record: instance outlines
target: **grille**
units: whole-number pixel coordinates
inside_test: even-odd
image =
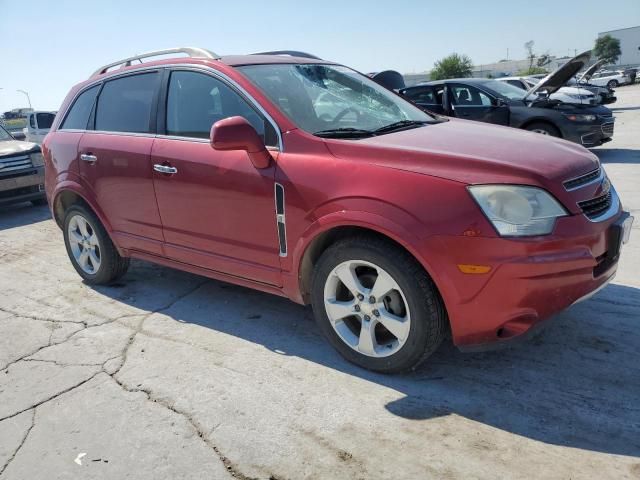
[[[603,195],[594,198],[589,200],[578,202],[578,206],[582,209],[583,213],[590,219],[593,219],[599,216],[605,212],[609,209],[612,203],[612,192],[610,191]]]
[[[563,184],[566,190],[572,190],[583,186],[599,178],[601,174],[601,169],[599,166],[598,168],[586,174],[581,176],[564,182]]]
[[[614,132],[614,125],[613,121],[608,123],[604,123],[601,128],[602,128],[602,132],[603,134],[608,136],[612,136]]]
[[[19,155],[21,156],[4,157],[0,158],[0,175],[2,175],[12,171],[18,170],[31,167],[32,165],[30,157],[27,155]]]

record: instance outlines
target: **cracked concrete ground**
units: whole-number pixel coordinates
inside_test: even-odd
[[[276,297],[137,261],[117,286],[90,288],[82,283],[66,257],[61,235],[45,208],[18,206],[0,209],[0,425],[0,479],[177,479],[182,478],[239,479],[516,478],[640,478],[640,221],[636,224],[614,283],[593,298],[556,317],[542,335],[513,349],[481,354],[463,354],[446,344],[416,373],[392,377],[369,373],[344,362],[319,335],[309,310]],[[596,150],[628,208],[640,218],[640,137],[640,85],[618,89],[619,101],[613,105],[617,119],[615,141]]]

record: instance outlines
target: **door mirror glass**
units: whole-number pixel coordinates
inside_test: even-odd
[[[239,116],[235,116],[220,120],[213,124],[210,133],[210,143],[213,149],[221,151],[238,150],[243,150],[247,152],[253,165],[257,168],[266,168],[270,165],[271,156],[265,146],[264,142],[255,129],[244,117]]]

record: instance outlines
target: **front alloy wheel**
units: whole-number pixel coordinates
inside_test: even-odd
[[[356,351],[367,356],[380,358],[394,354],[404,346],[410,331],[411,317],[403,291],[395,280],[382,268],[372,263],[360,260],[344,261],[336,267],[326,279],[324,291],[324,306],[331,325],[343,342]]]
[[[367,369],[388,373],[398,372],[414,368],[435,351],[445,336],[448,322],[441,298],[432,280],[422,266],[407,252],[384,238],[363,234],[338,241],[325,250],[315,264],[311,288],[311,300],[316,321],[320,329],[334,347],[348,360]]]

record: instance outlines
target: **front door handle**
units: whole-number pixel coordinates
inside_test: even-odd
[[[97,162],[97,158],[95,155],[89,154],[81,154],[80,157],[81,160],[87,162],[91,164],[93,164]]]
[[[177,169],[178,168],[160,164],[154,164],[154,170],[161,173],[169,174],[173,174],[177,173]]]

